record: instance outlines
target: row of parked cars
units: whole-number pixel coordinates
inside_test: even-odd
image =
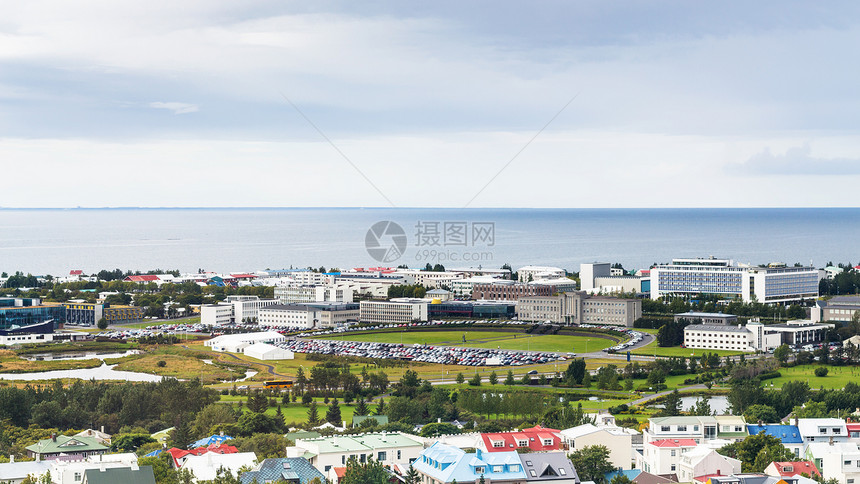
[[[393,343],[359,342],[328,340],[303,340],[295,339],[277,345],[295,352],[386,359],[393,359],[453,365],[472,366],[516,366],[540,364],[567,360],[562,356],[558,356],[552,353],[515,351],[511,350],[485,349],[424,345],[422,344],[408,345]]]

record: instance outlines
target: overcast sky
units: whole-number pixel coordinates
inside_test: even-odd
[[[334,206],[619,207],[860,206],[860,80],[857,48],[860,44],[860,2],[777,2],[435,1],[413,6],[403,2],[174,1],[48,1],[0,2],[0,166],[3,174],[0,207],[133,206]]]

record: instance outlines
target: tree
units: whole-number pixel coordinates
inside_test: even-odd
[[[786,344],[782,344],[774,350],[773,356],[782,364],[786,363],[791,352],[790,347]]]
[[[190,426],[186,418],[182,418],[182,416],[177,416],[177,420],[172,431],[169,434],[172,445],[177,448],[182,449],[187,449],[187,446],[194,440],[191,434]]]
[[[107,329],[108,327],[108,321],[103,317],[98,320],[97,325],[98,329],[103,330]]]
[[[355,457],[351,457],[347,463],[346,470],[343,478],[339,480],[339,484],[388,484],[388,474],[381,463],[371,458],[365,463],[359,463]]]
[[[827,405],[823,402],[808,401],[802,406],[795,407],[793,410],[794,415],[798,418],[825,418],[830,416],[830,415],[827,409]]]
[[[384,399],[385,398],[380,398],[375,411],[375,415],[385,415],[386,409],[386,405]]]
[[[334,399],[332,403],[327,410],[326,415],[326,421],[334,425],[338,426],[342,424],[341,415],[341,411],[337,399]]]
[[[464,376],[461,372],[457,374],[456,379],[456,383],[461,384],[463,384],[465,380],[465,378]]]
[[[632,482],[626,475],[622,474],[618,474],[614,476],[610,482],[610,484],[633,484],[633,480]]]
[[[586,446],[581,449],[575,450],[569,457],[582,481],[593,481],[597,483],[605,483],[605,474],[616,470],[609,460],[609,450],[606,446],[600,445],[594,445],[592,446]]]
[[[744,414],[746,421],[751,424],[755,422],[772,423],[779,422],[779,417],[775,409],[769,405],[759,404],[756,404],[749,406]]]
[[[677,388],[663,398],[664,407],[657,415],[661,417],[673,416],[677,416],[681,414],[681,398]]]
[[[223,424],[234,424],[237,420],[236,414],[230,405],[226,405],[213,403],[208,405],[198,412],[196,417],[192,424],[192,432],[195,437],[200,438],[210,435],[214,432],[213,427]]]
[[[425,437],[435,437],[441,435],[446,435],[459,434],[460,430],[456,425],[445,422],[433,422],[425,425],[421,428],[420,436]]]
[[[115,452],[117,451],[122,452],[134,452],[142,445],[156,441],[149,434],[127,433],[126,434],[114,435],[111,441],[111,450]]]
[[[513,386],[515,383],[515,381],[513,373],[511,370],[508,370],[507,375],[504,381],[504,385],[509,386]]]
[[[307,419],[309,424],[314,425],[319,422],[319,418],[317,405],[315,401],[312,401],[308,408],[307,415]]]
[[[364,399],[365,398],[360,397],[357,402],[356,406],[354,410],[354,416],[365,416],[369,414],[369,410]]]
[[[762,432],[748,437],[741,441],[730,444],[718,449],[719,453],[742,461],[742,472],[762,472],[767,465],[774,461],[791,461],[795,459],[794,454],[784,447],[780,439]]]
[[[577,359],[573,359],[569,364],[565,372],[565,379],[569,385],[581,385],[586,372],[586,364],[584,358],[579,358]]]
[[[691,415],[700,416],[709,416],[713,413],[709,403],[710,401],[710,396],[704,395],[698,399],[696,403],[693,407],[690,412]]]
[[[228,444],[236,447],[239,452],[254,452],[260,460],[267,458],[285,457],[285,448],[291,444],[289,440],[279,433],[259,433],[248,437],[240,437],[230,440]]]
[[[251,412],[246,412],[238,419],[237,428],[239,435],[244,436],[250,436],[259,433],[274,433],[284,430],[284,421],[273,416],[270,416],[263,413]]]
[[[404,484],[420,484],[420,475],[416,471],[410,463],[409,469],[404,477]]]
[[[817,367],[814,371],[815,376],[818,377],[825,377],[828,373],[828,369],[825,367]]]
[[[481,378],[479,374],[475,373],[473,377],[469,380],[468,384],[472,386],[480,386],[481,384]]]
[[[498,377],[495,371],[492,371],[490,375],[489,376],[489,383],[492,385],[496,385],[498,382]]]

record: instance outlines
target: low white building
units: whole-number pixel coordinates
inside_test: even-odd
[[[697,447],[698,444],[692,439],[686,438],[684,439],[664,439],[652,441],[645,444],[641,454],[637,453],[635,457],[636,461],[636,468],[640,469],[648,473],[661,475],[672,473],[677,473],[681,458],[684,453]]]
[[[258,318],[258,311],[262,308],[279,303],[277,299],[261,299],[257,296],[228,296],[225,301],[217,304],[201,305],[201,323],[214,325],[219,324],[240,323],[248,321],[256,321]]]
[[[247,356],[261,360],[277,360],[294,359],[294,354],[292,351],[269,344],[265,343],[254,343],[244,348],[243,353]]]
[[[516,272],[520,282],[538,281],[544,279],[549,279],[566,278],[567,272],[562,268],[546,266],[538,266],[530,265],[519,268]]]
[[[704,445],[702,445],[684,453],[681,457],[676,474],[678,478],[679,482],[695,482],[696,478],[715,474],[724,475],[733,475],[741,472],[742,464],[740,460],[729,457],[719,454],[716,450]]]
[[[193,472],[196,483],[197,482],[214,480],[218,469],[223,468],[231,472],[235,476],[242,467],[253,468],[257,462],[257,455],[253,452],[247,452],[227,454],[221,454],[213,452],[207,452],[198,456],[192,455],[188,456],[182,467]]]
[[[258,322],[260,325],[310,329],[315,328],[329,328],[360,320],[360,305],[356,303],[337,303],[323,302],[321,303],[293,304],[279,304],[260,309]]]
[[[560,436],[571,452],[575,450],[594,445],[602,445],[607,447],[610,453],[609,460],[615,468],[625,469],[631,469],[633,464],[633,451],[632,438],[635,431],[618,427],[601,427],[591,424],[585,424],[560,431]]]
[[[205,346],[211,347],[213,351],[226,352],[240,352],[245,348],[256,343],[278,343],[286,341],[286,337],[274,331],[269,331],[265,332],[259,332],[231,334],[218,336],[204,342]]]
[[[78,484],[82,481],[84,473],[88,470],[93,469],[137,468],[138,464],[138,457],[133,453],[121,453],[119,454],[111,454],[91,455],[86,458],[67,456],[61,456],[56,459],[51,461],[51,466],[50,471],[53,484]]]
[[[428,321],[428,307],[429,301],[425,299],[409,298],[398,298],[388,301],[360,301],[360,321],[368,323],[386,324],[395,323],[410,323],[416,321]]]
[[[369,459],[373,459],[387,466],[400,465],[407,466],[417,459],[424,448],[423,442],[418,437],[398,432],[388,433],[384,432],[352,435],[324,437],[313,439],[297,439],[294,446],[286,448],[287,457],[306,457],[311,464],[321,472],[328,473],[331,468],[346,466],[347,461],[353,457],[360,462],[365,462]]]
[[[807,445],[806,458],[814,462],[826,480],[835,479],[840,483],[851,484],[860,483],[860,449],[856,443],[852,442],[814,442]]]
[[[803,418],[797,420],[796,426],[805,444],[820,442],[828,442],[845,443],[849,441],[850,437],[845,420],[836,418]]]

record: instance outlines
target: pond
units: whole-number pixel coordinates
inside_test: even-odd
[[[727,397],[723,395],[717,395],[715,396],[711,396],[709,403],[711,410],[717,414],[715,415],[724,415],[729,414],[729,405]],[[689,411],[698,402],[701,397],[697,396],[687,396],[681,398],[681,409],[684,411]]]
[[[99,352],[95,351],[83,352],[71,352],[49,353],[30,354],[21,356],[22,359],[33,361],[75,360],[98,359],[103,360],[109,358],[119,358],[127,356],[139,354],[140,350],[127,350],[123,352]]]
[[[59,370],[29,373],[6,373],[0,374],[0,379],[7,380],[46,380],[68,378],[73,378],[87,380],[93,379],[98,380],[120,380],[136,382],[156,382],[161,381],[162,376],[135,372],[114,370],[115,365],[108,365],[104,364],[96,368],[81,369]]]

